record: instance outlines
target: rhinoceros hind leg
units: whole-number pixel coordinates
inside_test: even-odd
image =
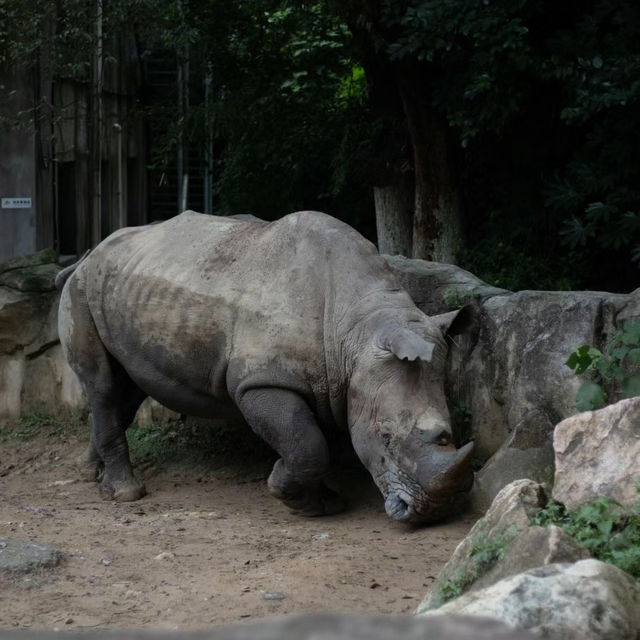
[[[100,489],[103,496],[118,500],[135,500],[144,495],[144,487],[134,476],[131,466],[125,432],[133,419],[138,408],[146,396],[133,381],[124,368],[106,349],[97,330],[87,301],[85,276],[82,266],[68,279],[61,296],[58,327],[62,346],[71,367],[77,375],[84,389],[91,413],[91,444],[80,464],[82,477],[101,481]]]
[[[101,477],[100,492],[103,498],[122,502],[138,500],[146,494],[144,484],[135,476],[131,465],[125,432],[133,419],[144,396],[139,390],[136,394],[131,390],[127,395],[121,394],[114,396],[109,395],[95,399],[92,405],[93,429],[92,440],[95,444],[96,451],[104,464],[104,470]]]
[[[255,432],[282,456],[276,463],[268,481],[269,492],[294,511],[302,515],[313,516],[327,515],[342,510],[344,506],[339,496],[325,485],[324,481],[329,471],[329,448],[313,413],[303,398],[292,390],[271,388],[251,389],[239,395],[238,405],[245,418]]]

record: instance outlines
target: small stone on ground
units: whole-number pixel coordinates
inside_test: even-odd
[[[28,573],[42,568],[53,567],[58,565],[62,556],[61,552],[54,548],[49,546],[31,542],[26,542],[4,537],[0,537],[0,571],[5,571],[15,573]]]

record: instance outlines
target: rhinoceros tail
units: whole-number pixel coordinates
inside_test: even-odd
[[[55,285],[58,290],[62,290],[66,281],[72,274],[76,269],[86,258],[89,254],[91,250],[87,250],[81,257],[77,262],[62,269],[56,276],[55,281]]]

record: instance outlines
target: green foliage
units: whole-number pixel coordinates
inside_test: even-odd
[[[552,524],[559,526],[588,550],[595,558],[617,566],[640,580],[640,501],[632,508],[625,507],[615,500],[608,498],[599,498],[574,510],[567,511],[563,505],[551,502],[532,519],[533,524],[544,526]]]
[[[416,67],[431,108],[448,120],[458,154],[470,235],[465,266],[495,285],[513,289],[595,287],[624,292],[637,286],[640,263],[640,103],[640,39],[640,6],[631,0],[592,0],[574,5],[528,1],[413,0],[405,3],[382,2],[377,24],[374,2],[361,2],[360,18],[370,24],[378,47],[386,46],[389,59],[400,69]]]
[[[464,251],[459,260],[460,266],[470,271],[489,284],[513,291],[529,289],[542,290],[570,290],[578,287],[580,283],[579,266],[583,260],[575,251],[565,255],[548,254],[537,251],[533,242],[521,242],[518,238],[508,242],[495,239],[505,235],[501,233],[492,233],[487,240],[481,241]]]
[[[222,216],[246,211],[269,220],[298,209],[322,209],[347,218],[353,224],[372,214],[369,180],[353,160],[363,137],[367,95],[365,74],[353,54],[350,34],[341,20],[329,12],[324,3],[297,3],[269,0],[241,3],[230,0],[193,0],[176,14],[176,1],[159,3],[160,10],[140,34],[150,56],[188,50],[193,85],[211,73],[211,97],[206,107],[202,89],[192,88],[188,113],[178,114],[174,95],[167,95],[163,105],[155,104],[150,112],[154,143],[153,166],[166,179],[173,180],[176,148],[180,140],[192,148],[199,148],[205,131],[213,135],[214,181],[214,209]]]
[[[443,301],[448,307],[457,308],[461,308],[466,304],[475,298],[479,297],[480,294],[472,290],[466,289],[455,285],[451,285],[444,290],[443,297]]]
[[[626,398],[640,395],[640,317],[625,322],[622,330],[617,331],[603,352],[592,346],[584,345],[575,349],[571,354],[565,364],[577,375],[589,374],[593,379],[582,384],[576,396],[576,406],[579,411],[584,411],[598,409],[620,397]]]

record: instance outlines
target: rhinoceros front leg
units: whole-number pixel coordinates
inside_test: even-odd
[[[336,493],[327,487],[324,481],[329,471],[330,463],[328,446],[313,414],[304,399],[293,391],[269,388],[265,389],[254,389],[244,392],[238,402],[238,406],[252,429],[270,445],[281,457],[275,464],[268,480],[268,487],[271,494],[282,501],[295,512],[308,516],[327,515],[341,511],[345,505]]]

